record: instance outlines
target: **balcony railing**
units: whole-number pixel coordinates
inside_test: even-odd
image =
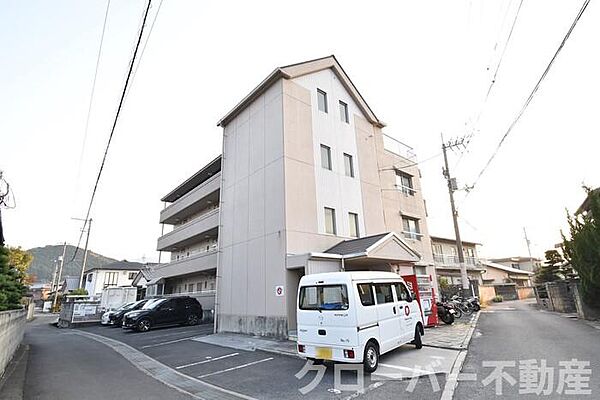
[[[459,261],[459,257],[455,255],[434,254],[434,261],[441,266],[456,266],[460,265]],[[463,258],[466,265],[476,266],[480,265],[479,258],[467,256]]]
[[[160,214],[160,223],[172,223],[175,218],[182,214],[186,213],[188,209],[202,199],[220,189],[220,179],[221,173],[219,172],[177,200],[162,210]]]
[[[219,208],[216,208],[184,224],[179,226],[172,231],[162,236],[158,239],[157,250],[162,251],[172,251],[178,245],[205,233],[210,230],[218,227]]]
[[[383,134],[383,139],[384,149],[409,160],[414,161],[416,160],[416,155],[414,152],[413,148],[390,136],[386,134]]]

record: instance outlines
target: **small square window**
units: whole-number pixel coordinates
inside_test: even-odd
[[[336,233],[335,209],[325,207],[324,212],[325,210],[325,229],[326,233],[335,235]]]
[[[358,214],[349,212],[351,213],[348,213],[349,219],[349,232],[351,237],[359,237],[359,227]]]
[[[325,145],[321,144],[321,163],[323,168],[330,170],[332,170],[331,151],[330,147],[329,147]]]
[[[342,122],[349,123],[348,105],[342,101],[340,99],[339,103],[340,113],[340,118]]]
[[[327,93],[319,89],[317,89],[317,93],[318,107],[319,111],[321,111],[325,113],[328,113],[327,94]]]
[[[354,177],[353,157],[351,155],[344,153],[345,174],[345,175],[349,177]]]

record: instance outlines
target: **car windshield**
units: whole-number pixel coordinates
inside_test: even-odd
[[[300,309],[305,310],[347,310],[349,306],[348,301],[347,289],[346,285],[322,285],[318,286],[305,286],[300,289]]]
[[[135,303],[127,303],[125,304],[124,304],[117,308],[116,311],[118,311],[127,310],[129,306],[130,308],[130,306]]]
[[[146,303],[142,308],[143,309],[154,309],[167,300],[165,299],[154,299],[156,300],[151,300]]]
[[[142,300],[135,302],[126,304],[122,306],[119,310],[130,310],[134,308],[142,302],[144,300]]]

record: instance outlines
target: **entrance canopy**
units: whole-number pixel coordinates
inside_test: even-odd
[[[389,270],[390,264],[402,266],[411,266],[421,261],[421,255],[410,247],[395,232],[389,232],[356,239],[342,241],[324,252],[314,252],[298,255],[289,255],[287,261],[287,268],[290,269],[306,267],[319,261],[319,268],[309,267],[306,273],[327,272],[343,269],[374,269]]]

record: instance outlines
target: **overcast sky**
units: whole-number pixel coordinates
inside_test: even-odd
[[[221,152],[221,130],[215,123],[275,67],[335,54],[378,117],[387,123],[385,132],[414,147],[421,161],[441,153],[440,132],[448,138],[476,133],[460,161],[458,152],[449,157],[460,186],[472,183],[531,91],[581,7],[582,1],[527,0],[523,3],[492,92],[483,103],[520,0],[412,2],[388,1],[316,1],[288,2],[164,0],[121,115],[92,212],[91,250],[119,259],[155,261],[162,196]],[[3,0],[0,23],[0,168],[15,192],[16,208],[2,212],[7,243],[28,248],[65,241],[76,244],[81,224],[70,219],[84,216],[118,102],[146,1],[111,1],[88,133],[83,147],[87,110],[107,1],[37,1]],[[600,6],[592,1],[531,104],[471,194],[457,193],[463,238],[483,243],[482,255],[492,257],[527,255],[522,227],[527,227],[535,257],[558,242],[566,219],[565,208],[574,211],[585,197],[580,185],[600,186],[598,155],[600,72]],[[428,221],[431,234],[450,235],[452,230],[447,191],[441,173],[443,159],[439,156],[421,163],[423,189],[429,214]],[[153,22],[160,0],[155,0],[148,21]]]

